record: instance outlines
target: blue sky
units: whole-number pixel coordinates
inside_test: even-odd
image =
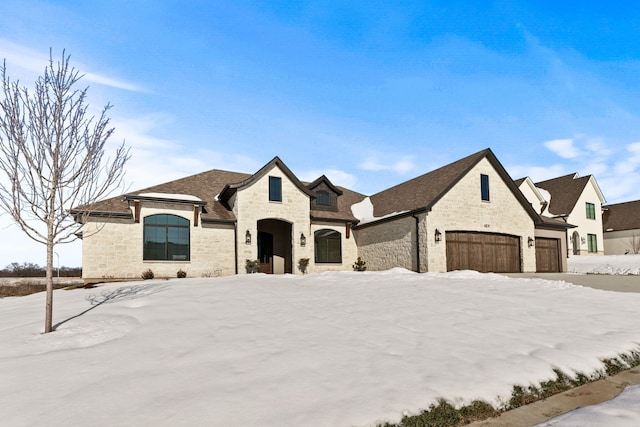
[[[82,83],[89,86],[89,101],[96,111],[110,101],[114,146],[124,140],[133,155],[127,167],[127,185],[132,190],[210,169],[254,172],[278,154],[300,179],[311,180],[324,173],[334,182],[369,195],[490,146],[514,179],[529,176],[536,181],[575,172],[595,175],[609,203],[640,199],[640,6],[622,6],[609,2],[493,1],[320,2],[254,1],[59,1],[5,0],[0,3],[0,58],[5,58],[9,73],[27,86],[43,71],[51,47],[56,57],[65,48],[74,66],[86,74]],[[32,245],[1,216],[0,230],[25,245],[0,248],[0,268],[13,261],[44,263],[44,247]],[[62,265],[80,265],[80,244],[58,249]]]

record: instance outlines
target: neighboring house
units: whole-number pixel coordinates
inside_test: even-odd
[[[254,174],[213,170],[102,201],[92,206],[74,208],[75,212],[90,210],[89,218],[82,228],[83,244],[83,278],[87,281],[139,278],[142,270],[151,269],[157,277],[174,277],[179,269],[191,277],[245,273],[246,260],[259,260],[259,271],[270,273],[302,273],[298,267],[300,259],[309,258],[308,272],[350,269],[359,255],[371,271],[402,267],[419,272],[464,269],[499,272],[562,271],[566,268],[561,255],[566,244],[566,222],[541,218],[517,188],[491,150],[486,149],[439,169],[369,197],[333,184],[325,175],[310,183],[302,183],[277,156]],[[553,248],[543,248],[538,239],[547,239]]]
[[[594,176],[590,175],[581,178],[577,173],[567,175],[533,184],[529,177],[515,181],[522,192],[543,217],[551,218],[564,221],[575,226],[569,233],[568,237],[569,245],[568,255],[604,255],[604,248],[602,226],[602,206],[605,200]]]
[[[640,254],[640,201],[632,201],[628,202],[608,205],[604,207],[603,219],[604,241],[604,255]]]

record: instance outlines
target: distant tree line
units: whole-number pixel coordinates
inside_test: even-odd
[[[26,262],[21,264],[16,262],[13,262],[0,271],[0,277],[46,277],[46,266],[40,266],[37,264]],[[82,267],[63,267],[65,266],[59,268],[59,277],[82,277]],[[58,269],[54,267],[53,276],[58,277]]]

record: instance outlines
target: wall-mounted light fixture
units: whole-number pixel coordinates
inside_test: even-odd
[[[581,237],[581,243],[584,244],[586,243],[586,239],[583,237]]]
[[[249,230],[247,230],[245,234],[245,244],[250,245],[251,243],[251,234]]]
[[[436,242],[440,242],[442,237],[442,233],[437,229],[436,228],[434,237]]]
[[[535,241],[530,235],[528,238],[528,247],[533,247],[535,242]]]
[[[303,247],[307,246],[306,245],[306,236],[302,233],[301,232],[300,239],[300,245]]]

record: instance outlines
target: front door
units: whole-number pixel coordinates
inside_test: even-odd
[[[273,272],[273,235],[269,233],[260,231],[258,234],[258,259],[260,263],[259,272],[263,273],[272,274]]]

